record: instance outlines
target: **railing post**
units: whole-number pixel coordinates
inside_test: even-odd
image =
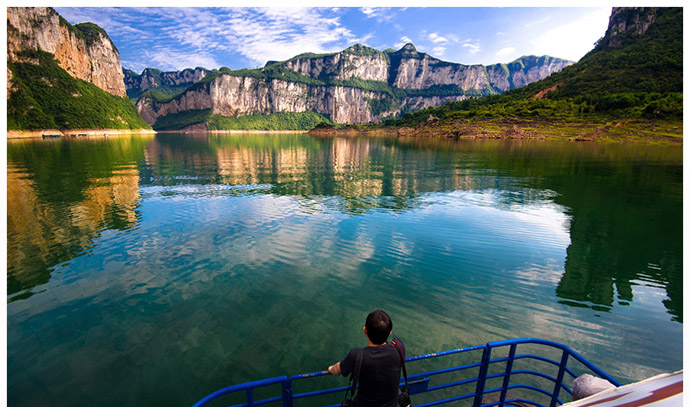
[[[513,343],[510,347],[509,356],[506,367],[505,375],[503,381],[502,389],[499,403],[499,407],[503,407],[507,394],[507,390],[509,385],[511,373],[512,373],[513,364],[515,357],[517,344]]]
[[[286,379],[286,380],[282,382],[283,400],[283,407],[292,407],[292,381],[288,379]]]
[[[564,349],[559,367],[559,371],[556,380],[554,389],[551,400],[550,407],[555,407],[558,401],[559,394],[562,384],[564,376],[565,370],[568,360],[569,352]]]
[[[247,400],[247,404],[249,407],[253,407],[254,405],[253,388],[249,387],[251,388],[247,388],[246,393]]]
[[[483,394],[485,387],[485,383],[488,372],[489,364],[491,356],[491,347],[487,344],[484,346],[478,380],[475,393],[475,397],[473,407],[480,407],[482,403],[483,398]]]

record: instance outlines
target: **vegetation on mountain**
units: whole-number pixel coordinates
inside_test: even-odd
[[[682,8],[660,8],[655,10],[655,21],[644,34],[639,35],[631,31],[617,33],[612,45],[609,34],[598,41],[594,48],[578,62],[540,81],[497,95],[465,100],[406,114],[400,118],[392,118],[385,121],[385,126],[410,127],[421,125],[431,116],[450,122],[463,119],[494,119],[513,118],[533,121],[542,120],[590,120],[598,122],[636,120],[682,120],[683,107]],[[632,20],[639,11],[627,9],[622,11],[618,18]]]
[[[439,60],[417,51],[411,43],[399,50],[383,52],[360,44],[356,44],[340,52],[325,54],[304,53],[284,61],[270,61],[262,68],[232,70],[226,67],[209,71],[205,77],[185,89],[184,92],[210,93],[210,84],[223,75],[244,78],[252,78],[257,81],[242,81],[240,88],[258,88],[268,87],[272,81],[281,81],[304,85],[310,87],[344,87],[376,93],[362,95],[370,113],[376,117],[412,111],[425,102],[420,98],[438,97],[472,97],[496,94],[501,92],[489,85],[479,89],[465,89],[461,86],[454,84],[432,85],[422,89],[415,89],[419,86],[401,87],[395,80],[395,73],[390,71],[387,80],[372,80],[349,75],[357,70],[355,60],[363,58],[381,69],[380,63],[386,64],[388,69],[395,71],[396,67],[390,64],[394,58],[399,66],[403,58],[428,59],[430,65],[433,69],[448,66],[464,69],[463,65]],[[150,91],[137,95],[130,93],[131,97],[139,97],[142,103],[151,104],[155,112],[156,105],[184,98],[184,93],[166,90],[153,86]],[[509,75],[513,75],[516,71],[535,66],[540,62],[561,64],[569,62],[557,58],[526,56],[500,68]],[[185,115],[180,117],[196,117],[196,114]],[[179,118],[175,116],[170,123],[177,122]],[[443,72],[434,72],[438,76],[443,77]],[[298,90],[295,97],[303,97]],[[411,101],[407,98],[419,98]],[[301,66],[298,73],[296,66]],[[151,70],[151,77],[156,72]],[[350,79],[339,79],[344,76]]]
[[[121,98],[113,95],[84,80],[76,79],[59,67],[52,54],[42,51],[29,50],[18,53],[19,60],[6,64],[12,75],[7,108],[7,130],[58,128],[57,129],[89,128],[136,129],[150,129],[151,127],[142,120],[132,102],[127,98]]]
[[[232,116],[211,115],[207,123],[208,130],[308,130],[325,121],[329,121],[325,116],[314,112],[309,111],[305,112],[282,112],[270,114],[254,114],[236,117]]]
[[[284,112],[269,114],[254,114],[242,116],[228,116],[214,115],[211,109],[185,111],[160,117],[152,127],[156,130],[161,131],[182,129],[194,125],[202,125],[208,130],[308,130],[321,123],[332,123],[329,119],[315,112]]]
[[[163,78],[164,74],[173,74],[177,72],[167,72],[154,68],[145,68],[140,75],[128,69],[123,69],[127,86],[126,94],[135,103],[142,95],[147,94],[154,99],[158,101],[167,101],[182,93],[194,83],[190,82],[181,82],[177,84],[171,83]],[[132,84],[141,81],[144,76],[146,81],[151,81],[154,83],[148,83],[149,88],[143,89],[137,85],[133,86]],[[193,70],[202,70],[207,72],[211,72],[204,68],[197,67]]]
[[[59,16],[59,23],[68,29],[68,31],[84,41],[87,46],[87,53],[91,45],[100,40],[101,35],[109,41],[116,52],[117,48],[104,29],[97,25],[89,22],[80,23],[75,25],[70,24],[68,21],[61,16]],[[57,14],[52,8],[48,8],[53,12]]]

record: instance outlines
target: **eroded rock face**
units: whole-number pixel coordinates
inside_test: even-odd
[[[621,40],[620,35],[624,33],[630,33],[635,36],[644,34],[654,22],[656,18],[656,12],[657,8],[649,7],[636,7],[632,8],[614,7],[609,20],[609,26],[606,35],[609,46],[616,47],[621,45]]]
[[[341,52],[318,57],[307,57],[301,58],[297,57],[284,63],[284,67],[307,77],[322,79],[350,80],[355,78],[378,81],[388,82],[389,70],[389,60],[383,52],[357,44]]]
[[[119,53],[108,37],[99,32],[95,33],[95,37],[87,43],[85,39],[77,37],[74,27],[65,22],[61,22],[58,13],[51,8],[39,7],[7,7],[8,30],[7,46],[9,63],[18,59],[17,52],[24,50],[40,50],[54,54],[59,66],[76,78],[85,80],[114,95],[122,97],[126,96],[124,82]]]
[[[176,87],[189,86],[205,77],[209,71],[203,68],[185,69],[181,71],[175,71],[163,72],[156,69],[145,68],[140,75],[130,70],[124,69],[124,80],[127,90],[138,95],[149,89],[161,87]]]
[[[158,117],[186,110],[183,106],[194,106],[189,109],[212,109],[215,115],[238,116],[256,113],[297,112],[312,111],[326,115],[338,123],[364,124],[406,111],[413,111],[465,99],[471,95],[501,92],[539,80],[573,63],[550,57],[523,57],[508,64],[484,65],[464,65],[443,61],[417,51],[411,43],[398,50],[383,52],[358,44],[337,53],[322,55],[304,54],[283,62],[272,62],[263,68],[265,74],[280,69],[294,72],[305,78],[295,82],[279,79],[266,79],[249,76],[244,77],[226,73],[220,75],[208,84],[197,86],[168,102],[157,102],[149,97],[137,101],[137,107],[145,120],[153,125]],[[391,89],[396,88],[413,92],[409,95],[392,101]],[[375,100],[388,99],[387,109],[373,107]],[[456,95],[441,92],[436,94],[428,89],[439,89],[451,87]],[[385,88],[388,92],[371,90]]]
[[[266,81],[251,77],[243,77],[228,75],[221,75],[209,83],[188,91],[169,101],[163,103],[157,102],[148,97],[141,97],[137,103],[137,108],[144,121],[153,124],[159,117],[190,110],[212,109],[213,114],[228,116],[240,116],[255,113],[268,114],[276,112],[299,112],[312,111],[329,116],[333,120],[340,123],[367,123],[380,118],[372,113],[368,100],[381,98],[379,93],[343,86],[313,86],[289,81],[277,80]]]

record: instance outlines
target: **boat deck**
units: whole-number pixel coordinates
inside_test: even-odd
[[[589,373],[607,380],[616,386],[621,384],[566,345],[540,339],[524,338],[493,342],[485,344],[406,358],[408,367],[410,392],[414,407],[427,407],[451,403],[455,406],[489,407],[503,405],[530,405],[538,407],[553,407],[572,401],[572,381],[581,374]],[[250,406],[272,405],[287,407],[310,406],[339,406],[347,386],[346,380],[333,377],[326,371],[283,376],[226,387],[210,394],[197,402],[193,407],[201,407],[217,401],[223,403],[217,405]]]

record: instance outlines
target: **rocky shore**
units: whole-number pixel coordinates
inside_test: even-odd
[[[84,137],[107,136],[125,134],[156,134],[157,131],[145,129],[67,129],[63,130],[53,129],[40,129],[36,130],[7,130],[7,139],[26,139],[35,138]]]
[[[580,141],[661,143],[666,144],[682,144],[683,130],[682,121],[583,121],[551,120],[542,118],[532,119],[516,118],[439,120],[431,116],[428,120],[413,127],[350,126],[314,128],[309,134],[321,137],[336,136],[379,135],[405,137],[456,139],[515,139]]]

